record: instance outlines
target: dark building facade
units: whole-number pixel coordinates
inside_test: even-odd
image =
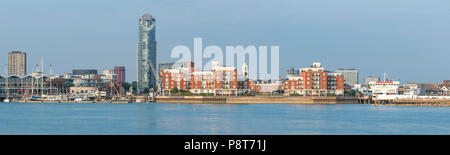
[[[117,75],[117,82],[121,83],[126,82],[125,78],[125,74],[126,70],[124,66],[116,66],[115,69],[115,71]]]
[[[98,71],[94,69],[74,69],[72,73],[74,75],[94,75],[98,74]]]

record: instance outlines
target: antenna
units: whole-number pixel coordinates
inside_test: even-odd
[[[41,70],[43,77],[44,75],[44,57],[41,57]]]
[[[5,76],[8,76],[9,72],[8,74],[8,64],[5,64]]]
[[[52,64],[50,64],[49,71],[49,75],[52,76],[53,74],[53,68]]]
[[[51,76],[53,76],[52,64],[50,64],[50,65],[49,69],[50,67],[49,73],[50,83],[49,87],[50,87],[48,92],[47,90],[47,95],[48,95],[50,91],[51,94],[52,88],[52,81]]]
[[[5,79],[6,83],[6,88],[5,86],[6,90],[5,88],[6,92],[6,96],[7,95],[6,99],[9,99],[9,91],[10,93],[9,88],[9,78],[7,74],[5,78],[6,80]],[[6,68],[6,63],[5,66]]]
[[[44,59],[45,58],[41,57],[41,70],[42,74],[41,85],[41,98],[43,96],[44,92],[44,74],[45,76],[44,71]]]

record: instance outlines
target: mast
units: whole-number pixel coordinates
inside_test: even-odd
[[[34,69],[32,69],[31,80],[31,87],[32,85],[31,90],[31,96],[35,95],[34,94],[34,74],[33,76],[34,72]]]
[[[44,59],[45,58],[41,57],[41,68],[42,74],[41,72],[42,77],[41,84],[41,98],[43,96],[44,90]]]
[[[6,75],[6,79],[5,77],[6,81],[6,95],[7,95],[6,99],[9,99],[9,84],[8,79],[9,81],[9,76],[7,70],[7,64],[5,64],[5,70],[7,74]]]
[[[50,88],[48,93],[47,91],[47,96],[49,93],[49,91],[51,95],[52,85],[52,81],[51,77],[53,76],[52,64],[50,64],[49,77],[50,75],[50,84],[49,88]]]

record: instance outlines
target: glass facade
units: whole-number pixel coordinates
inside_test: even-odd
[[[146,89],[148,90],[156,87],[156,74],[158,73],[156,69],[157,65],[156,45],[155,31],[156,28],[155,23],[156,25],[155,19],[149,14],[145,14],[139,21],[139,40],[137,44],[138,51],[137,52],[138,56],[137,57],[137,66],[138,70],[137,74],[137,89],[138,93],[143,93]]]
[[[340,73],[344,76],[345,84],[350,86],[354,86],[355,84],[359,84],[359,75],[358,70],[354,69],[340,69],[335,72]]]

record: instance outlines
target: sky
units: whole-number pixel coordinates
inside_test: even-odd
[[[158,62],[173,62],[177,59],[170,59],[170,53],[173,47],[183,45],[193,48],[193,37],[203,37],[203,46],[218,45],[224,49],[227,45],[280,46],[280,71],[283,72],[288,69],[306,67],[317,61],[321,62],[327,70],[355,68],[359,70],[361,79],[366,76],[382,76],[385,71],[390,79],[399,80],[403,82],[440,82],[450,78],[450,1],[446,0],[372,0],[368,1],[354,0],[184,0],[75,0],[68,1],[53,0],[1,0],[0,5],[0,64],[7,64],[7,53],[16,50],[28,52],[28,72],[44,57],[46,65],[53,64],[53,72],[61,74],[71,72],[72,69],[82,69],[91,68],[101,70],[111,68],[117,65],[124,65],[127,69],[127,81],[134,81],[136,77],[136,66],[138,30],[138,20],[144,13],[151,13],[156,19],[156,37],[158,44]],[[5,69],[1,69],[3,75]]]

